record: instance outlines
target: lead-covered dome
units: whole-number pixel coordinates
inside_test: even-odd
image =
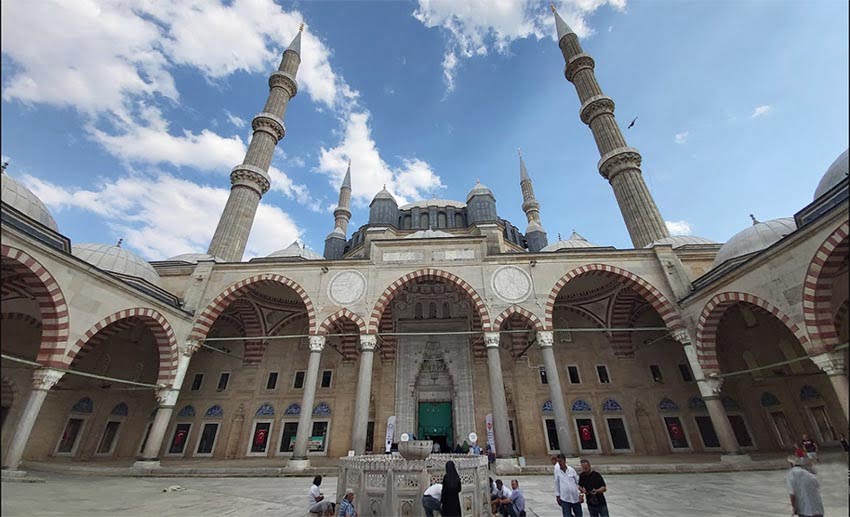
[[[554,252],[566,249],[587,248],[595,248],[599,246],[588,241],[582,236],[576,232],[574,230],[567,240],[560,240],[541,249],[540,252]]]
[[[837,185],[843,180],[848,177],[848,170],[850,170],[850,166],[848,163],[848,148],[829,166],[826,172],[822,177],[817,187],[813,199],[817,199]]]
[[[279,250],[267,256],[270,257],[277,257],[300,258],[307,260],[321,260],[324,258],[316,253],[303,247],[296,241],[295,241],[287,247],[281,250]]]
[[[3,173],[0,177],[2,177],[2,201],[6,203],[25,215],[53,230],[58,232],[58,226],[54,219],[42,201],[31,191],[16,180]]]
[[[713,245],[718,243],[709,239],[701,237],[689,235],[679,235],[677,236],[672,236],[660,239],[645,246],[645,248],[651,248],[656,245],[670,245],[675,249],[687,245]]]
[[[477,181],[476,184],[471,191],[467,194],[467,204],[471,198],[475,196],[484,195],[488,195],[494,197],[492,192],[489,188]]]
[[[764,222],[760,222],[754,219],[753,225],[736,234],[725,243],[720,249],[714,260],[713,266],[717,266],[731,259],[742,256],[765,249],[796,230],[796,224],[793,218],[780,218]]]
[[[77,257],[103,270],[124,275],[140,278],[154,285],[159,286],[160,277],[151,264],[137,255],[119,246],[93,243],[72,244],[72,254]]]

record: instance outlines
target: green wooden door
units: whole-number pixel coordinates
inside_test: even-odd
[[[417,437],[421,439],[426,439],[430,436],[439,437],[445,437],[445,444],[449,447],[453,447],[452,406],[451,402],[421,402],[419,405],[418,420],[418,430]]]

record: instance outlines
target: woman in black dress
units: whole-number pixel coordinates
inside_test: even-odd
[[[446,462],[446,473],[443,478],[442,484],[441,507],[441,515],[444,517],[461,517],[461,510],[459,496],[461,489],[461,481],[453,461]]]

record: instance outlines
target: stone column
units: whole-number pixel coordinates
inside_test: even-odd
[[[564,455],[570,457],[576,457],[578,452],[570,432],[565,403],[558,369],[553,350],[554,337],[552,331],[537,331],[537,342],[540,347],[546,373],[555,420],[560,448]]]
[[[371,389],[371,381],[374,351],[377,339],[377,335],[360,335],[361,350],[359,376],[356,392],[351,444],[356,455],[365,455],[366,437]]]
[[[18,470],[25,448],[38,415],[49,390],[64,376],[64,372],[49,368],[39,368],[33,372],[33,388],[29,395],[24,411],[16,425],[11,443],[8,448],[3,467],[9,470]]]
[[[133,467],[139,469],[148,469],[160,467],[159,456],[169,423],[179,396],[180,390],[193,354],[200,346],[200,342],[190,339],[180,346],[180,354],[178,358],[177,369],[171,386],[159,388],[156,392],[158,408],[144,449],[139,459],[134,463]]]
[[[503,377],[499,352],[500,338],[500,332],[485,332],[484,336],[487,354],[490,382],[490,391],[497,458],[512,458],[513,456],[510,450],[510,433]]]
[[[823,353],[812,357],[812,359],[819,368],[827,374],[832,384],[844,414],[845,425],[850,418],[850,401],[848,401],[848,391],[849,389],[844,356],[841,352],[832,351]]]
[[[315,398],[321,355],[326,340],[325,336],[309,336],[310,354],[301,406],[301,411],[296,432],[293,456],[289,463],[290,467],[301,469],[309,467],[309,460],[307,456],[307,443],[311,432],[312,414]]]

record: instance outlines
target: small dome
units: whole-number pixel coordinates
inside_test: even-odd
[[[296,241],[295,241],[287,247],[281,250],[279,250],[267,256],[270,257],[299,257],[308,260],[322,260],[323,257],[314,252],[303,247]]]
[[[434,230],[430,228],[429,229],[416,231],[415,233],[408,235],[403,238],[407,239],[425,239],[436,238],[455,237],[451,234],[440,230]]]
[[[687,245],[704,245],[719,244],[709,239],[696,236],[686,235],[680,235],[678,236],[672,236],[660,239],[645,246],[645,248],[651,248],[656,245],[671,245],[675,249]]]
[[[224,260],[218,257],[214,257],[211,255],[204,253],[185,253],[170,258],[165,261],[178,261],[191,263],[195,264],[202,260],[213,260],[217,262],[223,262]]]
[[[0,177],[2,177],[2,201],[6,203],[30,218],[44,225],[53,230],[58,232],[58,226],[50,213],[42,201],[31,191],[16,180],[3,173]]]
[[[90,243],[72,245],[72,254],[77,257],[101,269],[116,273],[135,277],[143,279],[159,287],[159,276],[153,266],[142,258],[123,248],[113,245]]]
[[[478,180],[476,184],[467,196],[467,204],[471,198],[475,196],[482,195],[489,195],[494,198],[492,191],[487,187],[480,183]]]
[[[765,249],[797,229],[793,218],[780,218],[760,223],[754,219],[753,225],[736,234],[725,243],[720,249],[714,260],[713,266],[717,266],[731,259],[742,256]]]
[[[375,201],[382,200],[389,200],[396,204],[397,202],[390,192],[386,189],[385,185],[380,192],[377,193],[370,204],[370,207]]]
[[[563,249],[586,248],[594,248],[599,246],[588,241],[582,236],[576,232],[574,230],[568,240],[560,240],[541,249],[540,252],[555,252]]]
[[[846,149],[830,166],[822,177],[815,192],[814,199],[817,199],[837,185],[843,180],[847,178],[850,167],[848,164],[848,150]]]
[[[400,210],[408,210],[414,208],[443,207],[465,208],[466,204],[458,201],[439,199],[431,199],[427,200],[422,200],[406,204],[400,207]]]

